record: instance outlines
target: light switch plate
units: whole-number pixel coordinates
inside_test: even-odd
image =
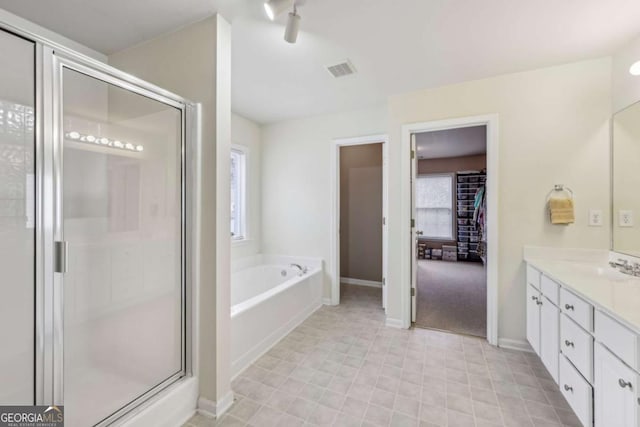
[[[619,213],[619,227],[633,227],[634,225],[633,215],[633,211],[629,210],[620,210]]]
[[[603,215],[602,210],[598,209],[590,209],[589,212],[589,226],[597,227],[601,227],[603,224]]]

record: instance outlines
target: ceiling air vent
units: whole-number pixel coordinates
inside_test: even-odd
[[[337,64],[329,65],[326,67],[329,72],[334,78],[338,78],[350,75],[355,73],[357,71],[353,65],[349,60],[346,60]]]

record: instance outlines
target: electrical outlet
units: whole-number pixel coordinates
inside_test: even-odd
[[[590,209],[589,212],[589,226],[597,227],[601,227],[603,224],[603,215],[602,210],[596,209]]]
[[[633,227],[634,223],[633,218],[633,211],[629,210],[620,210],[619,213],[619,227]]]

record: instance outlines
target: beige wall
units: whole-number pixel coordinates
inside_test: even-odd
[[[486,155],[475,155],[473,156],[468,156],[448,158],[432,159],[422,159],[418,161],[418,174],[451,173],[461,171],[476,170],[478,171],[486,168]]]
[[[201,104],[202,112],[201,130],[202,140],[199,162],[201,173],[200,257],[201,261],[198,273],[200,282],[199,329],[199,373],[201,397],[214,402],[230,393],[229,326],[230,321],[229,270],[230,238],[229,233],[229,177],[230,123],[230,26],[219,15],[207,19],[110,56],[109,64]],[[216,246],[227,249],[217,254]],[[217,205],[224,207],[217,213]],[[228,178],[218,180],[217,176]]]
[[[324,297],[328,299],[331,295],[330,285],[334,279],[327,274],[332,270],[330,241],[332,197],[330,171],[330,157],[333,146],[333,139],[384,133],[386,126],[386,107],[368,109],[286,121],[264,126],[262,134],[263,159],[262,164],[262,245],[264,254],[276,254],[321,257],[325,262],[325,278]]]
[[[364,145],[348,146],[340,148],[340,276],[348,278],[378,282],[382,280],[382,144],[368,144]]]
[[[261,138],[261,129],[258,124],[248,119],[237,114],[233,113],[231,117],[231,140],[233,144],[242,146],[248,148],[246,194],[247,200],[247,216],[248,240],[241,242],[232,242],[231,255],[232,260],[260,253],[261,249],[261,159],[262,155]]]
[[[461,171],[467,171],[474,170],[479,171],[486,168],[486,154],[481,155],[465,156],[459,157],[432,159],[424,159],[418,160],[418,174],[454,173]],[[440,248],[444,245],[455,243],[455,239],[451,241],[430,241],[427,239],[420,239],[421,242],[426,243],[428,248]],[[455,222],[457,220],[456,209],[454,209]]]
[[[401,128],[402,124],[495,113],[499,115],[499,244],[497,250],[499,270],[499,338],[525,341],[525,281],[522,254],[523,245],[594,248],[608,248],[609,227],[587,227],[588,208],[598,208],[607,213],[609,190],[609,153],[608,120],[611,110],[611,59],[603,58],[507,75],[391,97],[389,106],[390,152],[390,188],[401,188],[403,179],[400,168],[401,156]],[[397,319],[401,317],[401,295],[396,289],[403,280],[407,280],[400,255],[403,243],[394,237],[406,232],[406,224],[403,219],[402,192],[390,191],[390,243],[388,316]],[[576,222],[573,226],[550,226],[545,206],[546,195],[556,182],[566,184],[575,191]]]

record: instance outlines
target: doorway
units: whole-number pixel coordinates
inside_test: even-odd
[[[416,326],[475,336],[486,337],[486,197],[486,125],[481,125],[418,133],[414,134],[416,171],[414,187],[416,239],[416,308],[414,322]]]
[[[480,126],[485,126],[486,140],[486,180],[485,184],[486,222],[486,252],[485,256],[486,284],[486,340],[493,345],[498,345],[498,220],[499,216],[498,205],[498,115],[492,114],[402,125],[401,151],[401,173],[407,178],[400,181],[401,212],[409,225],[407,232],[401,234],[401,249],[403,262],[400,266],[401,278],[407,278],[400,283],[401,293],[402,327],[409,328],[416,319],[418,262],[418,231],[415,219],[415,185],[418,175],[418,165],[416,153],[416,135],[421,133]],[[457,229],[455,234],[457,240]]]
[[[329,266],[332,278],[332,291],[331,304],[336,305],[340,303],[342,286],[365,286],[370,288],[368,292],[379,295],[381,308],[386,308],[387,234],[387,194],[388,144],[386,134],[363,137],[334,140],[331,159],[333,184],[332,205],[332,223],[331,260],[333,265]]]

